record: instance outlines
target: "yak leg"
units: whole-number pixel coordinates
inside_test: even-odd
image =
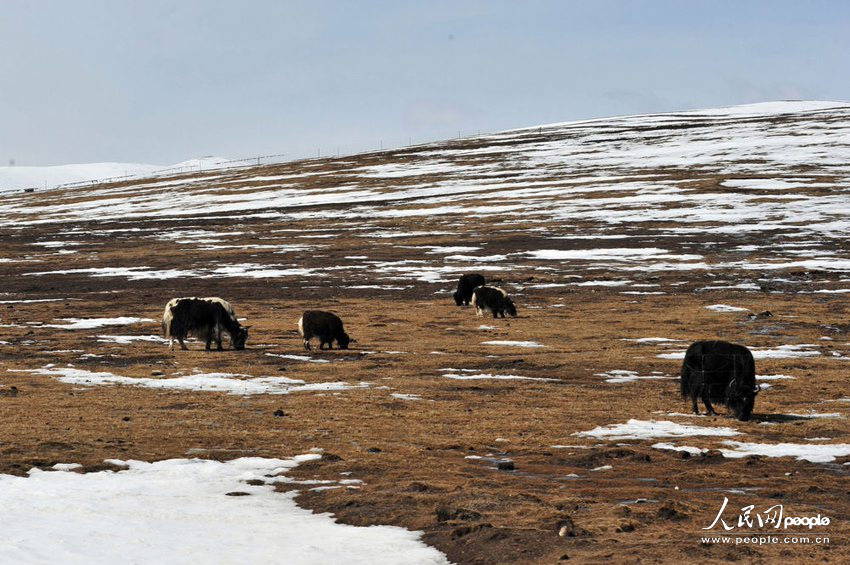
[[[698,395],[694,393],[691,397],[692,403],[692,408],[693,412],[695,415],[699,415],[699,411],[698,407],[697,400]]]
[[[325,341],[324,343],[324,341],[320,339],[320,350],[324,350]]]
[[[305,350],[311,350],[311,348],[309,338],[305,338],[304,341],[304,346]]]
[[[177,339],[179,343],[182,350],[188,350],[188,349],[183,340],[184,340],[184,337],[182,336],[178,336]]]
[[[223,350],[222,343],[222,329],[220,325],[216,325],[214,332],[214,337],[216,342],[217,350],[221,351]]]
[[[705,406],[707,410],[708,415],[717,415],[717,412],[713,408],[710,402],[709,395],[709,389],[707,386],[703,386],[701,396],[702,401]]]

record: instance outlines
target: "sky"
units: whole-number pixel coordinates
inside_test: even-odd
[[[536,1],[216,1],[55,1],[4,0],[0,10],[0,163],[35,166],[109,161],[166,165],[207,155],[237,158],[281,153],[288,158],[351,153],[534,125],[598,117],[712,107],[782,99],[850,100],[850,1],[642,1],[638,0]]]

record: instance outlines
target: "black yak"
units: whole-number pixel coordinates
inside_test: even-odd
[[[495,319],[499,315],[504,318],[506,312],[513,317],[517,317],[517,311],[514,304],[505,291],[496,287],[479,286],[473,290],[472,304],[476,309],[477,316],[482,317],[485,311],[490,311]]]
[[[736,418],[742,421],[749,420],[753,410],[755,398],[760,389],[755,383],[755,365],[753,356],[747,347],[722,341],[697,341],[688,348],[681,371],[681,390],[682,398],[691,400],[694,414],[699,414],[696,398],[700,397],[710,416],[716,414],[710,402],[725,404]]]
[[[342,320],[334,314],[329,312],[314,310],[309,310],[304,312],[302,316],[298,321],[298,331],[304,340],[304,348],[310,350],[310,339],[314,337],[318,338],[320,342],[320,351],[326,343],[329,349],[333,349],[332,343],[336,341],[340,349],[348,349],[349,344],[352,340],[344,330]]]
[[[473,295],[473,290],[477,287],[485,285],[485,279],[482,275],[475,273],[477,274],[465,274],[461,276],[458,282],[457,289],[453,296],[457,306],[465,305],[469,305]]]

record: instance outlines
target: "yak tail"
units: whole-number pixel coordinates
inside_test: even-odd
[[[680,376],[680,381],[681,395],[683,399],[687,399],[689,397],[689,393],[687,383],[686,373],[686,369],[687,368],[683,367]]]
[[[471,301],[471,305],[475,308],[477,309],[477,293],[473,292]],[[479,288],[481,287],[477,287],[475,288]]]
[[[171,339],[171,323],[173,320],[173,313],[171,307],[167,306],[165,311],[163,314],[162,325],[162,329],[165,339]]]

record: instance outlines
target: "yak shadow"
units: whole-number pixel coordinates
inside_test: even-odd
[[[816,418],[812,416],[796,415],[782,414],[752,414],[751,421],[759,423],[765,422],[766,423],[784,423],[804,421],[809,421]]]
[[[785,423],[815,420],[816,416],[795,415],[785,414],[761,414],[753,413],[747,423]],[[730,412],[722,412],[722,411],[713,416],[701,412],[698,417],[707,417],[722,418],[734,420],[739,420]]]

